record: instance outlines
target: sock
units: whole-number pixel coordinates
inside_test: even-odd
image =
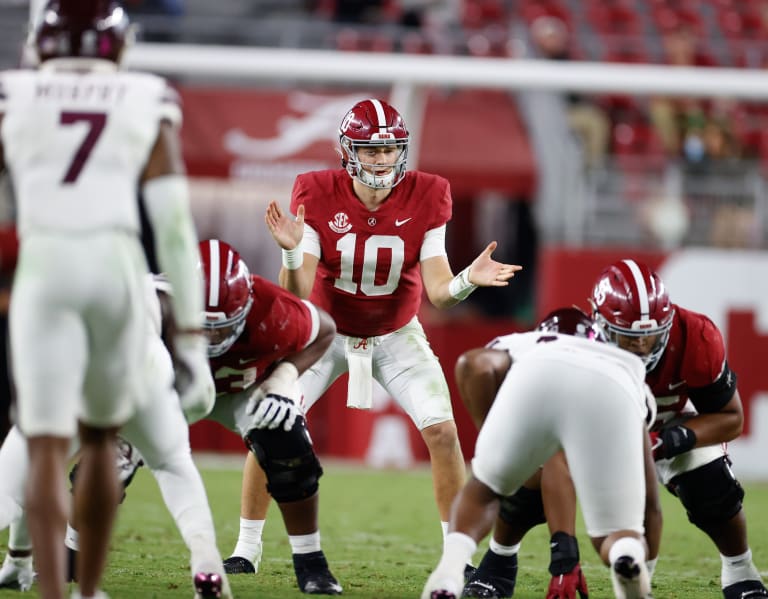
[[[745,553],[735,556],[725,556],[721,554],[722,569],[721,570],[721,584],[723,588],[744,580],[761,580],[761,576],[752,562],[752,554],[749,548]]]
[[[305,535],[289,535],[289,541],[293,554],[304,554],[321,551],[320,535],[319,530],[313,533]]]
[[[445,521],[441,521],[441,526],[443,537],[444,542],[446,537],[448,533],[449,523],[450,522]]]
[[[612,567],[620,556],[631,556],[636,562],[641,563],[645,561],[645,550],[643,544],[639,539],[632,537],[621,537],[614,542],[609,551],[609,561]]]
[[[509,557],[515,555],[519,552],[521,545],[520,543],[510,546],[501,545],[497,542],[492,537],[489,543],[489,549],[494,553],[500,556]]]
[[[464,572],[466,564],[470,563],[473,555],[477,548],[476,542],[468,535],[458,532],[450,532],[445,539],[443,553],[440,560],[428,581],[428,585],[435,584],[446,590],[453,591],[460,593],[464,585]]]
[[[23,512],[18,518],[13,520],[10,524],[9,529],[8,547],[10,551],[21,551],[19,552],[31,551],[32,547],[26,521],[26,516]]]
[[[79,535],[78,531],[73,528],[68,521],[65,537],[65,546],[75,551],[79,551]]]
[[[243,557],[252,562],[261,549],[262,536],[265,520],[249,520],[241,517],[239,533],[237,543],[231,555]]]
[[[649,574],[649,578],[653,579],[653,576],[658,559],[658,557],[653,559],[649,560],[646,561],[646,566],[648,570]]]

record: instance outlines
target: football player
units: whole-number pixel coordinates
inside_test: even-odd
[[[658,416],[652,428],[655,464],[659,480],[683,504],[691,523],[708,535],[719,550],[721,559],[721,585],[724,599],[742,599],[768,597],[768,593],[754,564],[747,537],[747,524],[742,503],[744,490],[733,474],[724,444],[738,437],[743,427],[743,411],[734,373],[728,365],[722,334],[708,317],[672,303],[661,278],[645,264],[627,258],[608,266],[597,279],[590,298],[595,318],[616,345],[642,358],[646,368],[646,381],[656,397]],[[568,469],[562,469],[560,478],[545,494],[569,494]],[[556,517],[567,522],[575,512],[575,507],[560,509]],[[477,576],[487,580],[487,575],[480,571]],[[557,501],[567,505],[569,501],[560,497]],[[649,565],[651,573],[656,564],[653,559]],[[504,562],[497,555],[493,563]]]
[[[149,74],[119,71],[118,64],[131,31],[124,9],[110,0],[58,0],[49,2],[32,36],[40,63],[37,69],[9,71],[0,75],[1,155],[15,186],[20,245],[10,304],[10,344],[20,429],[27,438],[30,461],[26,505],[41,596],[50,599],[62,598],[67,556],[60,541],[64,533],[69,502],[65,468],[71,438],[80,432],[82,460],[74,495],[74,510],[80,527],[79,595],[96,597],[106,561],[120,490],[114,464],[117,430],[134,414],[141,399],[133,387],[143,368],[145,304],[141,299],[147,264],[141,244],[137,195],[141,191],[155,235],[160,265],[172,284],[174,313],[179,327],[173,343],[178,360],[198,364],[205,361],[205,340],[201,333],[201,281],[197,270],[198,254],[178,136],[181,113],[175,94],[163,79]],[[185,384],[198,385],[204,382],[190,377]],[[188,368],[193,375],[202,369]]]
[[[255,492],[269,492],[280,508],[289,538],[298,586],[303,593],[333,595],[342,594],[342,588],[331,573],[321,546],[318,520],[320,464],[314,452],[300,404],[302,398],[297,378],[326,352],[336,332],[333,320],[325,311],[258,276],[252,275],[237,251],[222,240],[205,240],[200,245],[205,288],[206,319],[204,327],[209,340],[209,355],[216,386],[216,404],[209,418],[240,434],[250,449],[246,464],[258,463],[261,467],[245,468],[242,493],[246,497]],[[242,526],[235,557],[225,560],[226,568],[245,569],[253,563],[238,556],[246,552],[239,544],[257,545],[255,551],[260,552],[261,530]]]
[[[310,409],[332,383],[345,372],[349,372],[348,407],[370,409],[374,377],[409,416],[422,435],[430,453],[435,497],[444,532],[446,530],[451,502],[464,481],[465,466],[458,439],[445,376],[417,317],[424,288],[432,304],[445,309],[465,299],[478,286],[505,287],[521,266],[500,263],[490,258],[497,244],[492,241],[469,266],[454,276],[448,261],[445,246],[446,223],[451,218],[452,200],[448,182],[440,176],[405,169],[410,136],[400,112],[382,100],[368,99],[355,104],[342,119],[339,132],[343,168],[300,174],[295,181],[289,210],[297,217],[286,215],[275,201],[268,206],[264,220],[284,255],[279,281],[285,288],[327,310],[337,323],[338,333],[329,352],[301,377],[305,410]],[[255,505],[245,505],[242,512],[264,511],[268,497],[261,495]]]
[[[142,384],[141,393],[146,400],[121,430],[117,464],[122,485],[127,486],[141,463],[146,463],[156,478],[165,502],[190,551],[193,582],[197,599],[232,597],[217,547],[213,522],[204,486],[190,453],[188,424],[205,416],[214,405],[214,383],[206,363],[199,376],[208,383],[197,388],[196,394],[185,393],[181,399],[174,388],[174,371],[171,357],[162,337],[163,331],[170,333],[169,309],[161,310],[161,304],[167,305],[168,282],[161,278],[147,276],[146,289],[147,312],[145,365],[140,380]],[[29,471],[26,442],[17,427],[13,427],[0,450],[0,530],[10,525],[9,550],[0,572],[0,587],[13,586],[28,591],[33,581],[32,559],[29,555],[30,543],[24,520],[24,487]],[[79,534],[74,527],[68,526],[65,542],[70,549],[79,550]],[[70,458],[77,453],[78,445],[74,440],[69,451]]]
[[[451,514],[450,530],[441,559],[423,588],[422,599],[457,599],[462,595],[464,566],[493,525],[501,498],[513,494],[540,466],[562,448],[570,467],[589,536],[602,561],[609,566],[614,596],[618,599],[643,599],[650,596],[650,578],[646,565],[647,547],[644,538],[644,500],[648,483],[656,489],[651,452],[646,423],[653,404],[644,382],[643,361],[606,343],[601,329],[587,315],[575,308],[564,308],[549,314],[533,332],[506,335],[481,348],[465,352],[456,364],[456,377],[462,394],[484,387],[492,390],[496,397],[478,436],[472,466],[473,475],[458,496]]]

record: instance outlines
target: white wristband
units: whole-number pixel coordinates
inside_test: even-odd
[[[297,270],[303,265],[303,256],[304,254],[300,244],[297,247],[290,250],[282,249],[282,263],[285,268],[289,270]]]
[[[478,286],[469,282],[469,273],[470,267],[466,267],[450,281],[448,290],[450,295],[457,300],[461,301],[467,298]]]

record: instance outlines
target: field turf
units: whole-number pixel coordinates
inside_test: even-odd
[[[429,473],[426,469],[378,471],[338,464],[329,464],[321,483],[321,524],[322,544],[332,569],[348,598],[417,598],[430,571],[440,557],[441,533],[433,498]],[[112,599],[193,597],[188,567],[188,553],[163,504],[152,475],[142,467],[128,491],[128,497],[121,509],[104,586]],[[665,525],[661,555],[654,580],[655,599],[715,599],[722,597],[719,587],[720,560],[715,548],[704,535],[688,523],[681,506],[663,490]],[[242,575],[230,577],[235,598],[277,599],[302,597],[295,583],[288,543],[278,509],[272,504],[264,535],[264,555],[258,575]],[[226,558],[237,538],[240,488],[239,460],[214,465],[201,457],[200,462],[216,524],[220,550]],[[520,569],[515,597],[519,599],[543,599],[548,582],[548,533],[542,525],[526,536],[520,554]],[[750,543],[758,569],[768,576],[768,484],[748,483],[745,503],[750,529]],[[580,525],[580,546],[591,599],[611,598],[608,570],[600,563]],[[0,590],[0,599],[28,596],[9,590]],[[483,542],[475,557],[478,562],[488,543]]]

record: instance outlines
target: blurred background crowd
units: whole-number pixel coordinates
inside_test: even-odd
[[[539,243],[567,243],[583,246],[616,244],[668,250],[688,245],[762,249],[767,243],[764,176],[768,161],[768,108],[765,103],[714,98],[573,94],[531,94],[484,90],[432,89],[418,167],[445,175],[452,183],[459,218],[453,228],[455,261],[472,256],[484,238],[502,236],[502,258],[525,265],[526,271],[505,299],[479,293],[472,304],[483,313],[529,321],[534,317],[535,274]],[[537,58],[560,61],[595,61],[761,69],[768,61],[768,0],[217,0],[125,0],[143,41],[413,54],[457,55],[508,59]],[[16,66],[29,14],[27,2],[1,0],[0,5],[0,67]],[[432,143],[433,133],[433,118],[462,116],[468,125],[457,124],[452,148]],[[190,135],[187,158],[210,163],[194,146],[223,142]],[[262,261],[263,249],[244,239],[244,255]],[[211,232],[239,243],[244,233],[235,229]],[[199,91],[205,79],[179,82]],[[202,108],[206,118],[216,120],[213,104]],[[200,208],[209,223],[212,209]],[[478,105],[488,109],[480,119],[476,110]],[[238,196],[249,192],[229,189],[226,193]],[[370,93],[388,95],[388,90],[371,89]],[[263,263],[267,275],[277,268]],[[227,226],[220,215],[216,226]],[[232,166],[225,175],[235,179]],[[201,107],[192,97],[189,106]]]

